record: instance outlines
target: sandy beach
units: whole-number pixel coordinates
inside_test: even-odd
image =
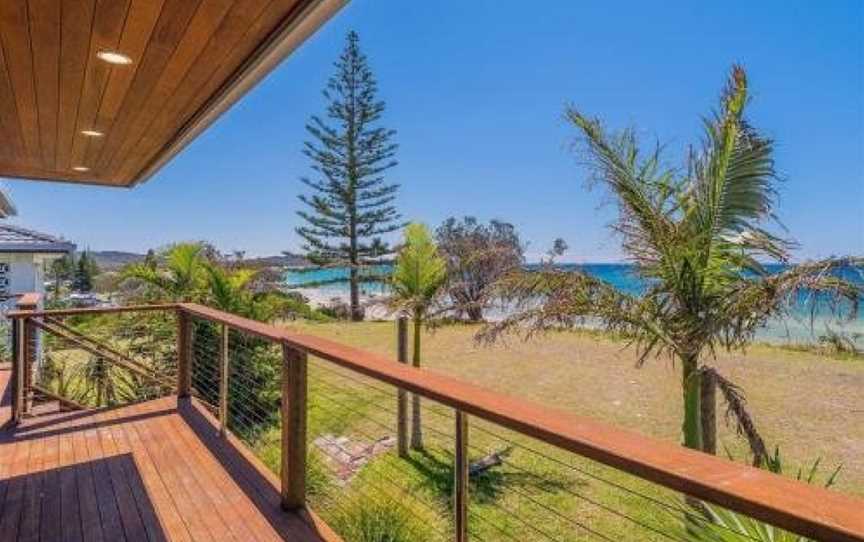
[[[340,289],[322,288],[290,288],[288,291],[299,293],[308,299],[308,304],[314,308],[319,308],[330,305],[337,301],[345,303],[349,303],[349,292]],[[384,302],[385,298],[382,294],[361,294],[360,298],[361,302],[365,309],[366,319],[375,321],[386,320],[395,320],[395,314],[391,312]]]

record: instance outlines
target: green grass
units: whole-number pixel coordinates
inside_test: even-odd
[[[424,450],[410,452],[407,458],[399,458],[394,449],[377,456],[347,479],[339,478],[336,467],[312,442],[323,434],[348,437],[355,442],[369,443],[394,433],[396,398],[395,389],[313,360],[310,366],[309,420],[310,462],[306,472],[310,482],[310,501],[322,517],[349,541],[386,540],[447,540],[453,528],[451,504],[453,481],[453,414],[447,407],[423,401]],[[664,499],[676,505],[672,494],[638,479],[479,420],[472,420],[469,432],[471,461],[494,451],[510,450],[505,464],[470,479],[470,529],[477,540],[581,540],[590,535],[587,529],[614,534],[623,518],[615,513],[623,511],[631,518],[623,520],[645,540],[661,540],[650,529],[673,525],[675,518],[640,495]],[[276,473],[279,467],[279,427],[275,427],[254,445],[258,454]],[[399,534],[379,533],[381,538],[371,538],[378,521],[399,526]],[[364,527],[357,532],[348,528],[352,521]],[[407,538],[403,530],[421,529]],[[613,484],[627,487],[628,491],[617,490]]]
[[[469,528],[477,540],[594,540],[591,530],[618,539],[667,540],[655,531],[670,532],[679,524],[681,496],[637,478],[474,418],[470,419],[470,455],[473,460],[491,452],[512,449],[505,464],[471,480]],[[553,333],[528,344],[515,340],[506,345],[479,348],[473,341],[474,326],[458,325],[442,327],[425,337],[425,366],[501,392],[522,397],[676,443],[678,436],[680,401],[677,370],[666,360],[652,360],[642,369],[635,368],[633,351],[621,339],[611,340],[596,332]],[[742,386],[754,416],[770,446],[780,445],[791,471],[821,456],[826,469],[844,463],[835,490],[864,495],[864,427],[855,423],[856,413],[864,411],[864,365],[800,351],[755,344],[747,353],[720,354],[715,364],[721,372]],[[324,455],[310,444],[314,459],[310,460],[311,502],[322,517],[349,540],[404,540],[406,535],[375,531],[380,524],[409,524],[422,531],[408,540],[447,539],[452,531],[450,495],[452,488],[453,413],[449,408],[423,400],[425,451],[412,451],[408,458],[399,458],[393,449],[376,457],[347,479],[340,478]],[[396,392],[390,387],[312,358],[309,373],[309,441],[325,433],[367,443],[395,434]],[[391,356],[396,346],[393,322],[294,324],[293,328]],[[259,442],[258,451],[270,466],[278,470],[278,428],[273,428],[270,441]],[[741,457],[747,446],[721,423],[720,443]],[[349,531],[352,523],[369,526],[361,532]]]

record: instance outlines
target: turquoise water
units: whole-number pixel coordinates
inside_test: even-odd
[[[830,314],[824,312],[813,315],[813,325],[811,326],[811,314],[807,308],[806,295],[802,294],[797,301],[797,310],[792,318],[772,321],[757,333],[759,340],[775,342],[815,343],[819,336],[825,333],[826,328],[849,335],[859,346],[864,347],[864,309],[854,321],[839,321]],[[579,269],[606,282],[627,293],[638,294],[644,290],[646,283],[633,273],[634,267],[628,264],[561,264],[562,269]],[[315,283],[348,279],[348,270],[344,268],[321,268],[301,271],[297,270],[287,270],[285,276],[285,285],[291,288],[300,288]],[[319,284],[313,288],[326,297],[345,297],[348,293],[348,285],[344,282],[334,282],[329,284]],[[365,295],[385,295],[388,291],[386,285],[379,283],[364,283],[361,288]],[[864,269],[847,268],[840,273],[846,279],[864,284]],[[382,265],[368,271],[377,275],[386,275],[392,270],[390,266]],[[770,266],[769,270],[778,271],[782,270],[782,266]]]
[[[332,297],[348,296],[349,286],[346,281],[349,276],[349,269],[338,268],[314,268],[306,270],[294,269],[287,270],[284,277],[285,285],[291,288],[302,288],[311,286],[323,294]],[[361,292],[365,295],[385,295],[388,290],[386,284],[379,282],[363,282],[361,286]],[[392,269],[391,265],[382,265],[369,268],[363,272],[368,275],[389,275]]]

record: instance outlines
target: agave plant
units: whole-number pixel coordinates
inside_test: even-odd
[[[654,355],[670,355],[680,367],[684,409],[682,428],[684,446],[715,453],[716,441],[714,392],[719,384],[740,432],[747,434],[757,464],[765,460],[765,448],[745,408],[742,394],[707,364],[718,348],[731,349],[744,348],[769,318],[787,316],[803,292],[814,308],[818,303],[849,317],[856,315],[863,288],[840,277],[839,268],[864,265],[864,257],[830,259],[785,267],[784,271],[773,273],[762,263],[767,260],[787,264],[795,242],[772,233],[775,212],[777,179],[773,159],[773,143],[749,124],[744,113],[749,99],[746,71],[735,65],[721,97],[719,110],[704,120],[704,138],[700,151],[690,151],[684,168],[667,167],[659,144],[646,151],[641,148],[634,129],[612,134],[599,122],[570,107],[566,114],[581,136],[578,141],[592,176],[590,185],[601,185],[617,205],[619,214],[612,228],[621,237],[623,251],[635,265],[635,272],[648,286],[642,295],[629,295],[588,274],[546,268],[536,272],[518,271],[500,281],[498,293],[516,308],[512,316],[483,328],[478,339],[492,341],[506,331],[518,331],[528,336],[546,329],[577,325],[590,318],[633,339],[638,351],[638,366]]]
[[[686,515],[680,530],[691,540],[703,542],[740,542],[744,541],[773,542],[813,542],[809,538],[784,530],[742,514],[721,508],[709,503],[701,502],[699,511]],[[821,460],[817,459],[807,471],[799,469],[796,476],[797,480],[811,484],[815,483]],[[764,467],[778,474],[784,473],[779,448],[775,448],[774,456],[767,458]],[[822,484],[824,488],[830,488],[835,482],[843,465],[839,465]]]

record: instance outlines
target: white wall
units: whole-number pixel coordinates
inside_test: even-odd
[[[36,292],[37,284],[37,269],[38,265],[35,263],[33,254],[0,254],[0,289],[4,295],[12,295],[30,292]]]
[[[16,253],[0,253],[0,288],[5,290],[4,295],[13,295],[33,292],[44,293],[45,264],[59,257],[51,254]],[[8,285],[4,288],[2,278],[8,279]],[[8,266],[8,270],[3,274],[2,270]]]

